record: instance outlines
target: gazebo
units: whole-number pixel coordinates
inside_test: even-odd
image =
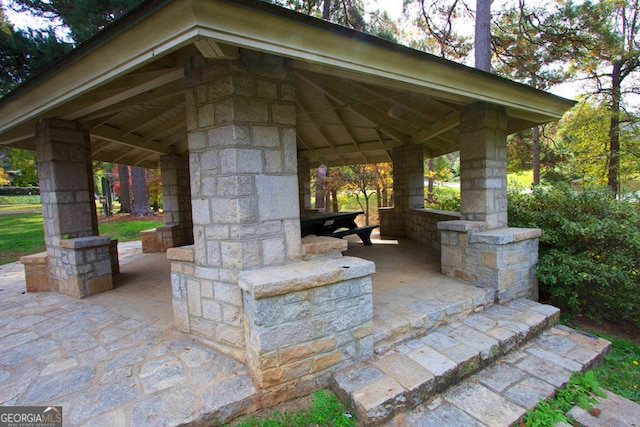
[[[149,0],[0,101],[0,145],[35,150],[41,191],[47,252],[32,289],[59,292],[78,298],[112,289],[112,276],[117,270],[117,254],[110,238],[98,236],[91,161],[96,160],[161,169],[166,224],[154,236],[171,259],[175,324],[178,329],[207,339],[213,347],[247,362],[257,384],[277,402],[325,385],[331,373],[373,356],[371,280],[374,263],[338,254],[345,248],[339,239],[320,238],[302,242],[299,217],[309,206],[309,169],[322,163],[329,166],[393,161],[395,207],[381,213],[381,233],[409,237],[441,250],[442,273],[496,290],[497,302],[537,295],[534,273],[540,231],[507,227],[507,135],[560,117],[574,102],[505,79],[260,1],[238,0]],[[461,212],[459,217],[424,210],[423,158],[461,150]]]

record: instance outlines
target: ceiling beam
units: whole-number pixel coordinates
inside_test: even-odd
[[[418,135],[414,137],[412,142],[415,144],[422,144],[454,128],[458,127],[460,123],[459,113],[456,111],[450,113],[444,122],[435,124],[431,126],[420,131]]]
[[[184,68],[178,68],[165,72],[161,75],[153,79],[144,81],[134,86],[125,89],[119,93],[79,109],[64,116],[63,119],[72,121],[120,103],[152,90],[184,78]]]
[[[121,136],[118,129],[105,125],[102,125],[93,129],[90,132],[92,136],[97,138],[102,139],[123,145],[128,147],[135,148],[159,154],[173,154],[173,150],[169,147],[163,147],[161,144],[145,142],[141,137],[134,135]]]

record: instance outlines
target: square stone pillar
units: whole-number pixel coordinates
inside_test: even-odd
[[[99,238],[95,203],[89,134],[82,126],[76,123],[57,119],[47,119],[39,122],[36,127],[36,157],[42,204],[45,241],[48,257],[48,265],[50,281],[49,286],[54,290],[79,298],[107,290],[112,288],[111,275],[112,271],[109,250],[110,238]]]
[[[392,152],[393,166],[393,189],[394,207],[390,209],[383,209],[379,211],[380,217],[380,232],[383,237],[401,237],[406,236],[406,223],[410,209],[424,208],[424,162],[422,145],[407,145],[394,148]]]
[[[300,212],[303,213],[311,209],[311,187],[310,170],[311,168],[309,159],[305,157],[298,157],[298,182],[299,194]]]
[[[244,354],[245,343],[242,293],[237,281],[241,271],[288,263],[300,259],[301,248],[297,174],[296,119],[294,80],[291,60],[247,50],[241,50],[237,60],[206,59],[198,54],[185,63],[185,93],[187,116],[194,240],[194,274],[185,279],[184,299],[174,298],[174,305],[186,303],[186,307],[174,307],[174,312],[188,312],[188,323],[190,332],[208,339],[224,352],[239,355]]]
[[[485,221],[489,229],[495,229],[507,226],[507,116],[504,108],[481,103],[477,103],[466,107],[461,111],[460,128],[460,171],[461,193],[461,219],[471,221]]]
[[[163,199],[163,209],[165,225],[154,229],[141,231],[142,248],[144,253],[157,252],[165,252],[168,248],[193,244],[193,230],[189,168],[189,156],[173,155],[162,155],[160,159],[161,176]]]

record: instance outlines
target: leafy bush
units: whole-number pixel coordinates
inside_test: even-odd
[[[433,195],[436,203],[426,203],[427,194],[425,188],[425,207],[452,212],[460,212],[460,191],[458,188],[454,188],[442,186],[436,186],[433,190]]]
[[[638,203],[615,200],[607,189],[588,188],[577,193],[564,184],[545,189],[538,187],[530,195],[510,190],[509,203],[510,226],[541,228],[543,232],[540,241],[540,258],[537,269],[541,297],[576,313],[582,313],[595,320],[606,319],[617,322],[631,322],[640,329],[640,319],[637,315],[640,310],[640,221],[640,207]]]

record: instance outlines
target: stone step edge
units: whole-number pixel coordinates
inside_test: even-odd
[[[538,336],[544,330],[556,325],[559,320],[560,310],[555,307],[524,299],[520,299],[501,305],[494,305],[481,312],[471,314],[460,322],[474,334],[483,334],[488,331],[496,334],[484,336],[495,340],[496,344],[484,349],[474,348],[470,354],[462,355],[453,367],[447,364],[450,360],[424,342],[430,335],[450,329],[447,325],[436,328],[418,340],[410,341],[373,358],[354,367],[342,371],[333,376],[330,381],[330,387],[341,400],[348,402],[356,414],[360,424],[369,425],[379,424],[389,419],[399,412],[411,410],[431,397],[444,391],[456,383],[479,371]],[[519,314],[511,318],[498,319],[498,327],[485,331],[469,326],[477,316],[490,315],[505,309],[518,310]],[[407,356],[405,352],[418,350],[421,345],[425,353],[424,359],[437,364],[439,360],[441,364],[430,370]],[[526,322],[512,320],[516,317]]]
[[[487,293],[481,301],[476,298],[470,298],[468,307],[463,304],[460,311],[452,311],[455,307],[460,305],[460,303],[455,303],[450,306],[444,306],[439,310],[440,314],[437,319],[432,318],[433,313],[425,313],[422,319],[425,324],[419,327],[414,327],[410,321],[404,325],[408,330],[398,333],[399,337],[392,336],[379,339],[374,336],[375,341],[374,344],[374,353],[377,355],[384,354],[395,346],[421,337],[448,323],[457,321],[460,319],[482,311],[496,304],[493,297],[495,293]],[[427,321],[432,323],[427,326]]]

